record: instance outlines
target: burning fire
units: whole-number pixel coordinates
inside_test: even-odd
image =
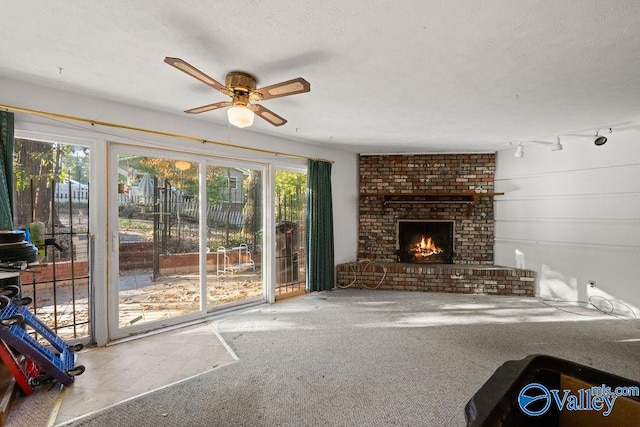
[[[414,258],[424,258],[441,253],[442,249],[436,246],[433,241],[431,237],[422,236],[420,242],[415,244],[409,251],[414,254]]]

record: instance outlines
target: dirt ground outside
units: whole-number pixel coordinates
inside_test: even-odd
[[[150,272],[139,271],[126,277],[121,276],[121,285],[119,303],[119,324],[121,328],[142,322],[148,322],[170,318],[200,310],[200,277],[198,273],[192,273],[165,275],[151,282]],[[209,308],[262,296],[264,292],[260,273],[251,271],[225,275],[207,274],[207,307]]]
[[[150,273],[143,271],[132,271],[120,276],[119,321],[120,327],[130,326],[134,324],[171,318],[200,310],[200,294],[199,273],[193,273],[165,275],[152,282]],[[89,291],[88,280],[76,280],[73,284],[69,281],[60,281],[54,286],[35,285],[27,283],[22,286],[23,296],[32,298],[36,302],[28,307],[42,321],[67,342],[90,335],[89,316]],[[218,275],[210,272],[207,277],[207,307],[211,308],[248,299],[259,297],[264,293],[260,272],[249,271],[234,274]]]

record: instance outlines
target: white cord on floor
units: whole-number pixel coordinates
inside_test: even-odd
[[[553,300],[549,300],[540,298],[538,300],[543,304],[555,309],[573,314],[589,317],[596,317],[586,314],[580,313],[552,305],[548,303],[573,303],[591,305],[594,309],[612,317],[621,318],[613,313],[616,309],[615,304],[623,306],[632,314],[634,318],[638,318],[634,310],[626,304],[618,300],[605,298],[597,295],[593,295],[589,297],[588,302],[584,301]],[[611,306],[610,310],[605,310],[595,304],[591,299],[598,298],[602,300],[600,303],[605,302]]]
[[[365,267],[360,271],[361,275],[366,272],[367,268],[371,265],[378,265],[382,267],[383,271],[383,275],[379,282],[373,287],[368,286],[362,281],[362,287],[368,289],[377,289],[383,282],[386,277],[387,271],[387,267],[381,262],[389,262],[390,260],[384,257],[382,258],[377,258],[366,263]],[[352,281],[348,285],[342,286],[339,285],[338,287],[344,289],[354,286],[358,280],[355,269],[352,266],[356,263],[351,263],[350,268],[354,277]]]
[[[595,295],[591,295],[588,300],[590,305],[591,305],[597,310],[609,315],[616,317],[613,313],[616,308],[614,304],[615,303],[619,305],[623,306],[629,311],[630,311],[634,318],[638,318],[634,310],[629,306],[621,301],[615,299],[611,299],[605,298],[601,296]],[[594,304],[592,299],[599,298],[603,301],[600,302],[607,302],[611,306],[611,310],[607,312],[602,309]]]

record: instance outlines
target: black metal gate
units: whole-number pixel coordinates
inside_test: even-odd
[[[59,219],[46,228],[43,241],[37,242],[40,254],[40,262],[29,266],[28,270],[21,274],[22,294],[33,299],[30,310],[35,314],[61,337],[66,340],[74,340],[91,336],[90,323],[90,307],[91,237],[89,233],[88,214],[88,204],[75,203],[76,198],[71,197],[63,203],[55,195],[56,183],[51,182],[52,195],[50,203],[51,217]],[[65,208],[64,216],[57,208],[61,206]],[[69,188],[69,195],[77,191]],[[88,201],[88,190],[85,195]]]

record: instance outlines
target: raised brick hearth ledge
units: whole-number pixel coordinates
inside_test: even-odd
[[[351,285],[356,288],[374,288],[384,290],[426,291],[433,292],[467,293],[519,296],[535,296],[536,271],[493,265],[471,264],[417,264],[362,260],[354,262],[337,265],[337,285],[343,287]]]

